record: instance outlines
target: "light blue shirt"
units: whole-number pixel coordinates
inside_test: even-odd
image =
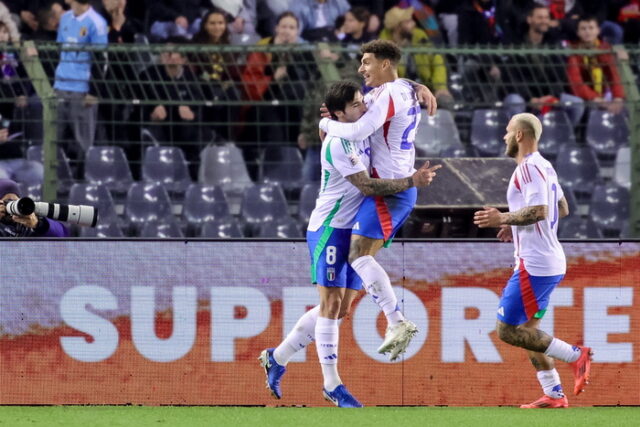
[[[62,15],[59,26],[57,37],[57,42],[67,46],[93,44],[107,45],[108,41],[108,30],[106,20],[90,7],[85,13],[75,16],[71,10]],[[54,88],[60,90],[85,93],[89,92],[89,81],[91,77],[91,53],[84,51],[62,51],[59,64],[56,69]]]
[[[300,32],[309,29],[314,29],[318,27],[317,22],[319,13],[323,13],[325,20],[325,26],[333,27],[335,23],[336,18],[343,15],[351,9],[349,2],[346,0],[329,0],[322,4],[319,3],[315,0],[299,0],[290,2],[290,10],[298,17],[300,26]]]

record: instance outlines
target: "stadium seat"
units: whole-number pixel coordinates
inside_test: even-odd
[[[248,187],[252,185],[252,181],[249,175],[243,155],[239,148],[232,143],[229,143],[222,146],[212,145],[207,146],[201,153],[201,163],[198,176],[198,182],[205,185],[212,186],[222,186],[225,192],[229,192],[235,194],[241,194]]]
[[[179,225],[175,219],[168,219],[170,220],[148,222],[144,224],[140,233],[140,237],[157,238],[178,238],[185,237]]]
[[[621,230],[620,233],[620,238],[633,238],[630,221],[628,219],[624,221],[623,220],[623,225]]]
[[[269,146],[262,151],[260,169],[260,177],[265,182],[271,182],[280,184],[284,190],[293,190],[300,189],[302,182],[302,173],[303,159],[301,154],[297,147],[289,146]]]
[[[262,223],[259,229],[258,237],[267,238],[302,238],[303,235],[297,222],[292,217],[284,217],[275,220]]]
[[[543,126],[543,130],[538,147],[541,154],[550,161],[557,157],[559,147],[564,144],[569,143],[576,143],[573,127],[567,114],[561,110],[553,110],[548,112],[541,117],[541,121]]]
[[[90,237],[105,238],[109,237],[114,238],[124,237],[122,230],[116,222],[100,222],[94,227],[79,227],[79,237]]]
[[[613,180],[619,185],[630,190],[631,186],[631,158],[630,147],[620,147],[617,153],[614,164]]]
[[[182,212],[182,217],[187,224],[187,235],[197,235],[197,232],[204,223],[211,222],[229,216],[229,210],[226,198],[221,187],[205,186],[193,183],[189,186],[186,192]]]
[[[166,189],[160,184],[136,182],[132,184],[127,193],[125,204],[125,217],[131,232],[139,231],[145,223],[152,222],[161,221],[171,217],[172,213],[170,200]]]
[[[587,124],[586,135],[587,144],[592,147],[600,160],[610,161],[614,158],[619,147],[629,145],[629,129],[625,114],[613,114],[603,110],[594,109],[589,112],[589,116]]]
[[[245,231],[245,235],[252,236],[256,234],[263,223],[271,221],[288,216],[288,206],[282,189],[278,184],[272,183],[264,183],[251,186],[244,192],[241,205],[241,215]]]
[[[415,141],[416,155],[420,157],[440,157],[443,150],[463,147],[460,138],[458,130],[451,112],[447,110],[439,109],[434,116],[429,116],[424,109],[421,113],[422,117],[417,129]]]
[[[305,227],[308,224],[311,213],[315,207],[316,200],[319,192],[320,187],[320,183],[308,183],[304,185],[301,191],[300,196],[298,213],[298,217],[301,225]]]
[[[127,191],[133,181],[132,175],[126,155],[121,147],[113,146],[93,146],[88,149],[86,153],[84,178],[88,183],[105,185],[111,191],[119,193],[123,193]]]
[[[506,113],[501,110],[491,109],[476,109],[473,113],[471,127],[471,145],[474,146],[482,157],[499,157],[504,151],[505,146],[503,138],[508,121]]]
[[[73,174],[69,162],[69,160],[62,148],[58,147],[57,150],[57,167],[58,189],[61,193],[67,193],[73,183]],[[43,163],[43,149],[42,145],[32,145],[27,149],[26,156],[27,160],[35,161]]]
[[[590,219],[584,219],[576,215],[560,219],[558,236],[561,238],[588,239],[604,238],[602,232],[594,222]]]
[[[40,201],[42,198],[42,185],[30,185],[25,183],[17,182],[20,192],[20,197],[28,197],[36,201]]]
[[[87,205],[94,206],[98,211],[98,224],[109,224],[118,220],[117,214],[115,210],[115,205],[112,196],[106,187],[102,185],[89,184],[85,183],[76,183],[71,187],[69,197],[69,204],[76,205]]]
[[[575,195],[579,201],[585,200],[589,198],[596,182],[600,177],[599,164],[594,152],[589,146],[574,144],[563,144],[559,149],[555,169],[559,176],[560,182],[563,188],[573,190]]]
[[[239,227],[237,222],[232,216],[223,218],[214,220],[215,221],[206,222],[202,227],[199,236],[201,237],[216,238],[240,238],[244,237]]]
[[[149,182],[153,182],[163,184],[170,193],[183,194],[191,182],[188,167],[183,151],[179,147],[157,146],[150,146],[146,148],[142,166],[142,180]]]
[[[597,185],[594,189],[589,207],[589,215],[591,219],[603,233],[605,237],[618,237],[625,221],[629,219],[629,209],[630,199],[629,190],[619,186],[613,182],[607,184]]]
[[[469,145],[466,145],[461,143],[458,147],[454,145],[447,147],[440,152],[440,157],[447,158],[469,158],[480,157],[476,148]]]

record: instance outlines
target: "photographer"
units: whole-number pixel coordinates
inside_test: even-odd
[[[60,222],[33,214],[24,216],[10,215],[6,215],[5,204],[10,201],[19,199],[19,189],[17,183],[11,180],[5,179],[0,179],[0,199],[3,203],[0,203],[0,237],[69,237],[69,231],[67,227]]]

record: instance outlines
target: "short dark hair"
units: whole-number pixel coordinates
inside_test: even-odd
[[[300,27],[300,22],[298,17],[291,11],[286,11],[277,16],[276,20],[276,24],[280,23],[283,18],[289,17],[293,18],[296,22],[298,27]]]
[[[598,17],[594,15],[582,15],[584,16],[580,16],[577,22],[578,26],[581,22],[589,22],[593,21],[596,22],[597,25],[600,26],[600,23]]]
[[[364,23],[368,23],[371,15],[371,12],[366,7],[358,6],[357,7],[353,7],[351,10],[347,11],[352,14],[357,21]]]
[[[338,119],[334,112],[339,111],[344,111],[349,103],[355,98],[355,94],[360,90],[360,86],[354,82],[350,81],[340,81],[331,85],[327,91],[324,102],[333,119]]]
[[[361,48],[361,52],[364,56],[365,53],[372,53],[376,59],[381,60],[387,59],[393,63],[393,64],[397,64],[400,60],[402,54],[400,49],[394,42],[387,40],[374,40],[365,44]]]
[[[538,3],[535,3],[529,10],[527,14],[528,18],[529,17],[533,16],[534,12],[539,9],[543,9],[548,10],[550,9],[548,7]]]

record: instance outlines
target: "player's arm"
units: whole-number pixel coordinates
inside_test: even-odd
[[[409,79],[404,78],[401,80],[404,80],[410,84],[414,90],[419,103],[426,108],[428,114],[431,116],[435,115],[437,108],[437,102],[436,98],[429,88],[426,86]]]
[[[360,190],[363,195],[368,196],[384,196],[393,194],[404,191],[412,187],[423,187],[428,186],[436,175],[435,171],[441,167],[441,165],[436,165],[430,168],[428,161],[410,177],[395,179],[383,179],[371,178],[366,170],[345,177],[349,182]]]
[[[319,123],[319,128],[330,135],[350,140],[363,140],[370,136],[386,122],[390,107],[389,103],[390,99],[390,94],[387,89],[383,89],[376,99],[368,108],[367,112],[359,119],[355,122],[346,123],[326,118],[321,119]]]
[[[569,210],[568,202],[564,196],[558,201],[558,208],[559,218],[563,218],[569,215],[570,211]]]
[[[537,205],[535,206],[528,206],[516,211],[503,213],[495,208],[485,207],[480,211],[475,212],[474,217],[474,224],[481,228],[497,228],[506,225],[524,226],[533,224],[547,218],[549,208],[545,205]]]

